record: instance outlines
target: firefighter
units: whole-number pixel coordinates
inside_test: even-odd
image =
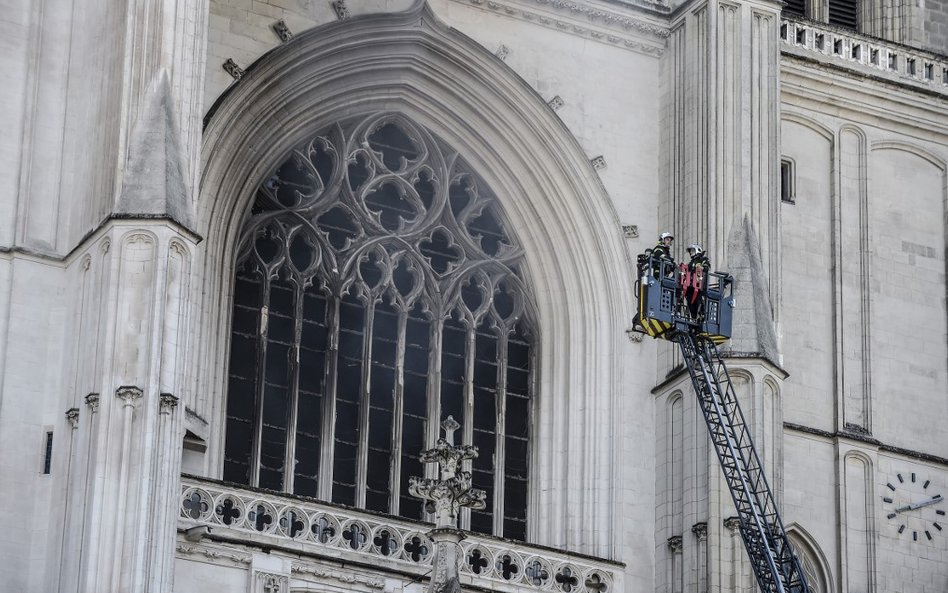
[[[684,289],[683,295],[687,303],[691,317],[698,320],[703,313],[703,299],[710,269],[710,260],[699,243],[693,243],[687,247],[687,252],[690,258],[687,268],[689,279]]]
[[[670,263],[666,268],[666,275],[672,275],[675,267],[675,263],[674,258],[671,253],[671,247],[675,237],[669,232],[664,232],[660,234],[658,242],[655,247],[651,249],[652,265],[653,265],[652,274],[657,279],[661,274],[662,259]]]

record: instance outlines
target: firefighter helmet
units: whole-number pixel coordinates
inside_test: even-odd
[[[690,254],[693,250],[694,252],[693,256],[699,254],[703,252],[703,250],[700,244],[694,243],[690,245],[686,249]]]
[[[664,232],[660,234],[659,238],[660,242],[665,240],[663,239],[670,238],[674,241],[674,237],[672,233],[668,232]]]

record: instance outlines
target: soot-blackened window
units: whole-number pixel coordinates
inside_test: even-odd
[[[397,114],[384,114],[330,128],[300,147],[260,186],[239,241],[234,296],[224,472],[223,479],[413,518],[425,516],[421,502],[408,494],[408,477],[426,474],[417,456],[437,439],[439,421],[450,414],[462,424],[462,442],[476,444],[481,454],[470,466],[474,485],[488,492],[488,507],[482,512],[463,511],[460,526],[480,532],[525,540],[534,364],[534,318],[521,273],[522,252],[508,232],[494,195],[462,160],[421,127]]]

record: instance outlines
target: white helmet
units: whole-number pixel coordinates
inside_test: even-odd
[[[694,250],[695,254],[699,254],[703,252],[703,250],[700,244],[694,243],[687,247],[686,251],[690,252]]]
[[[664,232],[660,234],[659,238],[660,242],[667,238],[670,238],[674,240],[674,237],[672,233],[668,232]]]

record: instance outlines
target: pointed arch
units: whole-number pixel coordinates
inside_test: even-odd
[[[787,534],[802,566],[811,593],[834,593],[833,581],[829,563],[821,548],[810,533],[797,523],[792,523],[787,526]]]
[[[208,116],[202,159],[204,164],[198,208],[198,231],[207,238],[196,266],[204,275],[195,288],[201,301],[198,342],[205,359],[192,361],[196,394],[204,394],[191,406],[209,421],[209,474],[219,473],[222,396],[227,355],[230,299],[238,229],[260,180],[313,130],[346,118],[380,111],[401,112],[453,146],[495,192],[524,249],[524,280],[534,288],[540,333],[537,420],[530,507],[544,510],[543,521],[532,520],[531,541],[613,557],[619,536],[617,532],[615,452],[619,449],[618,398],[628,370],[616,361],[632,348],[623,334],[632,317],[632,268],[612,204],[577,140],[538,95],[500,60],[464,35],[439,23],[426,4],[417,4],[407,12],[363,16],[332,23],[301,34],[259,59]],[[622,419],[625,432],[651,438],[654,401],[642,396],[640,416]],[[655,460],[644,453],[622,459],[631,474],[651,475]],[[643,507],[634,520],[650,526],[654,513]],[[642,529],[643,549],[651,529]]]

